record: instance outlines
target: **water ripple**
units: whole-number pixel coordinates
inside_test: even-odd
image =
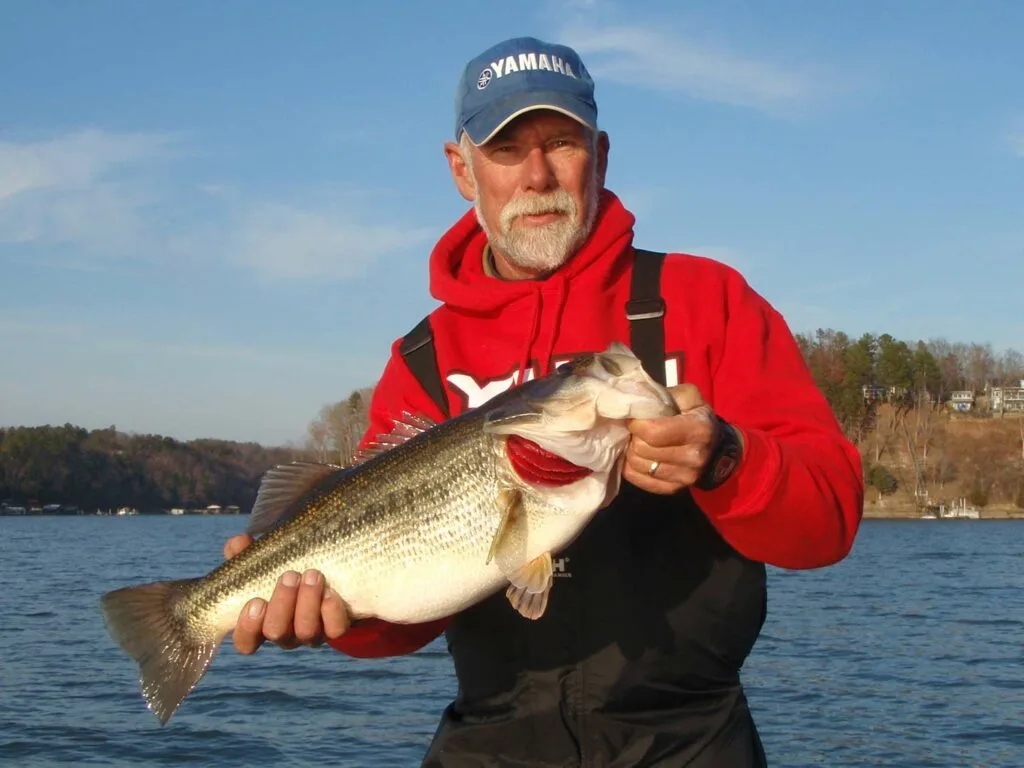
[[[210,672],[168,726],[161,728],[144,706],[134,666],[107,637],[96,601],[104,591],[130,583],[204,573],[220,562],[222,541],[241,527],[237,518],[0,518],[0,580],[17,587],[0,593],[0,765],[25,766],[283,766],[336,765],[364,768],[417,765],[432,736],[438,716],[455,692],[451,663],[442,640],[407,658],[355,661],[325,648],[286,652],[270,647],[249,658],[236,654],[229,642],[218,655]],[[772,765],[922,768],[1020,768],[1024,763],[1024,586],[1019,553],[1024,551],[1024,523],[985,523],[950,526],[911,522],[867,521],[852,556],[836,567],[809,572],[769,571],[769,619],[744,672],[749,698]]]

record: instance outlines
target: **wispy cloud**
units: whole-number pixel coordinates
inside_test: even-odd
[[[305,279],[323,277],[342,279],[359,274],[370,264],[389,254],[427,242],[435,233],[428,229],[402,229],[356,223],[340,210],[304,210],[278,204],[256,204],[248,207],[243,211],[236,228],[230,236],[229,256],[235,263],[271,279]]]
[[[687,37],[686,32],[639,24],[605,25],[576,21],[563,28],[561,37],[581,53],[594,77],[640,87],[682,93],[695,98],[772,111],[802,105],[816,95],[819,87],[809,74]]]
[[[219,259],[263,277],[278,279],[343,279],[362,272],[368,265],[397,251],[424,243],[432,234],[428,231],[396,224],[378,225],[364,215],[356,201],[365,195],[327,195],[305,207],[243,196],[229,185],[203,184],[184,187],[160,166],[187,152],[188,146],[180,139],[162,134],[122,134],[86,129],[41,141],[0,142],[0,244],[26,249],[47,245],[70,245],[77,261],[99,263],[114,258],[189,259],[197,264]],[[202,199],[201,214],[196,212],[196,199]]]
[[[89,129],[34,142],[0,142],[0,202],[30,190],[85,190],[126,165],[132,165],[166,155],[173,141],[169,135],[129,134],[113,134],[97,130]]]
[[[142,211],[154,199],[145,174],[159,161],[168,158],[173,152],[174,138],[161,134],[114,134],[96,130],[83,130],[38,141],[0,142],[0,243],[43,244],[72,243],[94,251],[117,252],[133,249],[143,235]]]

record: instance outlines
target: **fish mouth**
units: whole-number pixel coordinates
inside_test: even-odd
[[[665,417],[678,414],[679,410],[670,392],[647,374],[639,360],[628,348],[613,343],[605,353],[584,353],[561,365],[550,376],[529,382],[506,393],[502,400],[491,405],[485,419],[484,430],[495,434],[509,434],[516,432],[529,439],[541,440],[545,437],[585,432],[608,422]]]

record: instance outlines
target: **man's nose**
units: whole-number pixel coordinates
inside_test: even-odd
[[[555,175],[548,156],[542,147],[535,147],[527,152],[523,162],[523,185],[526,191],[542,193],[552,190],[555,185]]]

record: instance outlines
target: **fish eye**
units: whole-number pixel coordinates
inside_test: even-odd
[[[623,370],[621,366],[613,360],[604,356],[600,356],[598,359],[603,369],[609,374],[613,376],[619,376],[623,375]]]
[[[569,363],[567,365],[572,372],[585,373],[586,369],[590,367],[594,361],[595,355],[592,353],[586,353],[579,356]]]

